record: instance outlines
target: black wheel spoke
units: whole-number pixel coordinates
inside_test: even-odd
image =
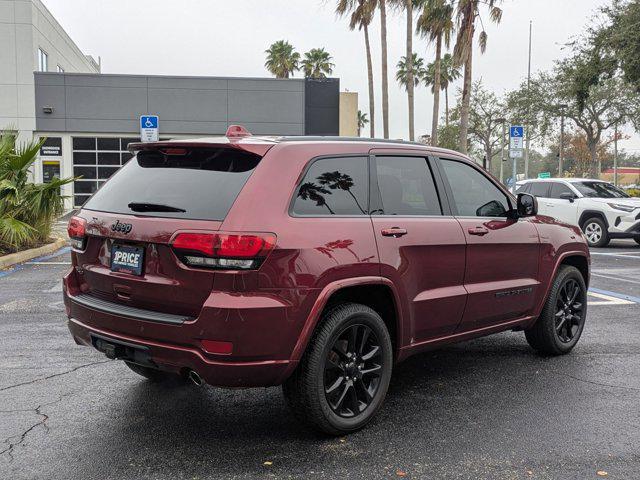
[[[351,324],[335,337],[333,344],[327,354],[324,367],[324,387],[326,400],[333,412],[342,417],[349,418],[359,415],[371,404],[378,390],[382,373],[382,363],[377,359],[382,353],[382,349],[378,342],[375,332],[368,325],[358,324]]]
[[[580,330],[583,319],[583,307],[586,295],[581,285],[573,278],[567,278],[559,289],[556,304],[556,311],[554,315],[556,333],[560,341],[567,343],[571,342]]]
[[[330,394],[334,392],[345,381],[343,376],[339,376],[336,380],[329,388],[325,389],[325,393]]]
[[[367,361],[375,357],[380,351],[380,347],[376,345],[377,346],[373,346],[371,350],[367,353],[363,355],[362,356],[362,360]]]

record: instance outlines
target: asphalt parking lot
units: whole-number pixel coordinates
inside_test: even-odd
[[[69,253],[65,251],[0,273],[0,479],[92,479],[317,478],[544,479],[640,479],[640,248],[633,241],[618,241],[605,249],[593,250],[592,279],[588,325],[574,353],[561,358],[542,358],[527,346],[523,333],[505,333],[448,347],[409,359],[396,370],[386,402],[378,418],[363,431],[345,438],[323,438],[300,427],[287,411],[279,388],[226,391],[192,386],[173,388],[149,384],[117,361],[109,361],[96,351],[75,345],[67,332],[59,278],[68,267]]]

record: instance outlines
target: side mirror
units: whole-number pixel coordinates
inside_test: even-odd
[[[575,195],[572,193],[568,192],[564,192],[560,194],[560,199],[568,200],[571,203],[573,203],[575,199]]]
[[[533,196],[529,194],[525,193],[521,193],[517,195],[517,208],[518,216],[522,217],[533,216],[537,215],[538,211],[538,204],[537,199]]]

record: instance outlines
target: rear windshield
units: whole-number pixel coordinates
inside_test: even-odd
[[[107,181],[85,204],[84,209],[115,213],[174,218],[215,220],[223,220],[261,157],[247,152],[231,149],[187,149],[175,148],[170,155],[157,151],[141,151]]]

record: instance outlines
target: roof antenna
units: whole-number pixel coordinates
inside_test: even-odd
[[[229,138],[242,138],[252,136],[252,135],[244,126],[240,125],[230,125],[227,130],[225,136]]]

